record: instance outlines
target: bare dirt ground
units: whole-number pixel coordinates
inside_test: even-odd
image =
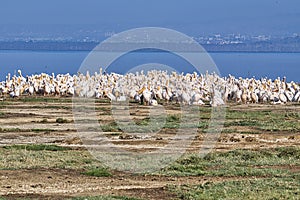
[[[148,199],[174,199],[177,197],[168,191],[167,186],[171,185],[194,184],[202,184],[208,181],[216,182],[226,179],[241,179],[246,177],[197,177],[193,176],[179,177],[128,174],[123,172],[114,172],[112,177],[93,177],[82,175],[81,170],[75,170],[39,168],[40,169],[32,169],[0,170],[0,195],[10,199],[15,199],[21,197],[44,199],[64,199],[70,197],[96,195],[123,195]],[[0,125],[1,129],[0,138],[0,146],[16,144],[52,144],[65,146],[69,146],[73,148],[84,148],[76,129],[74,122],[72,110],[72,102],[33,102],[11,101],[7,104],[3,104],[0,110]],[[250,134],[241,134],[233,132],[229,133],[222,133],[219,137],[213,151],[226,151],[234,149],[248,149],[269,148],[283,146],[293,146],[300,145],[300,134],[293,132],[267,132],[251,134],[251,128],[247,127],[238,127],[239,131],[243,128]],[[126,145],[130,144],[130,148],[158,148],[169,142],[169,137],[164,138],[160,135],[142,138],[126,137],[122,133],[117,134],[113,131],[107,133],[111,141],[121,145]],[[110,115],[110,103],[101,105],[101,109],[97,111],[100,119],[107,124],[113,122],[113,118]],[[147,108],[135,105],[130,114],[141,120],[146,114]],[[263,110],[270,107],[269,105],[263,106],[261,105],[257,106],[240,105],[232,107],[236,110]],[[202,144],[203,138],[200,132],[193,143],[189,150],[196,152]],[[179,114],[178,109],[173,109],[172,106],[168,106],[168,114]],[[164,129],[163,133],[167,136],[172,136],[172,129]],[[62,118],[66,120],[65,123],[58,123],[57,118]],[[284,108],[279,106],[273,108],[279,110]],[[145,113],[141,112],[145,108]],[[258,177],[248,177],[251,178],[260,178]],[[291,170],[300,170],[291,168]],[[236,127],[229,127],[233,129]]]
[[[243,179],[260,178],[258,177],[201,177],[189,176],[181,177],[159,176],[147,175],[149,176],[140,176],[122,173],[117,173],[112,177],[90,177],[81,175],[79,171],[74,170],[52,169],[38,169],[36,170],[4,170],[0,171],[0,182],[2,186],[0,190],[1,194],[9,198],[13,199],[21,197],[30,197],[44,199],[64,199],[78,196],[103,195],[120,195],[136,197],[148,199],[174,199],[177,197],[168,191],[166,187],[168,185],[185,185],[203,184],[207,182],[215,182],[227,180],[239,180]]]

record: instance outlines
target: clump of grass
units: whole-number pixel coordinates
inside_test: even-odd
[[[203,129],[204,129],[208,128],[209,124],[210,123],[206,120],[201,120],[198,125],[198,128]]]
[[[57,118],[56,121],[56,123],[68,123],[69,121],[67,119],[61,118]]]
[[[149,123],[150,119],[151,118],[147,117],[140,120],[137,120],[136,123],[137,125],[142,126],[147,126]]]
[[[286,112],[284,116],[286,119],[299,119],[300,118],[300,114],[297,112]]]
[[[34,128],[35,129],[31,129],[28,131],[37,133],[42,132],[53,132],[57,130],[52,129],[48,129]]]
[[[22,102],[51,102],[55,103],[53,102],[67,103],[71,103],[72,101],[72,99],[68,98],[61,98],[49,97],[37,96],[33,96],[31,97],[27,96],[23,98],[19,98],[18,100]]]
[[[180,118],[178,115],[168,115],[167,118],[167,120],[165,121],[170,122],[179,122]]]
[[[48,120],[46,119],[44,119],[39,122],[41,123],[48,123]]]
[[[171,128],[169,129],[179,128],[180,126],[180,116],[178,115],[168,115],[166,119],[166,124],[165,122],[164,128]]]
[[[300,153],[299,149],[298,149],[294,147],[288,147],[282,148],[283,147],[279,148],[276,148],[276,150],[278,153],[277,157],[278,156],[280,158],[287,158],[296,159],[300,159]]]
[[[112,122],[108,124],[101,125],[101,130],[105,132],[117,132],[122,130],[118,127],[118,126],[116,122],[114,122],[116,121]]]
[[[88,176],[103,177],[109,177],[113,175],[109,172],[107,168],[99,167],[95,167],[97,168],[90,169],[82,173],[83,174]]]
[[[89,197],[76,197],[71,199],[74,200],[141,200],[136,198],[131,197],[121,196],[91,196]]]
[[[201,163],[203,163],[201,158],[197,156],[193,155],[191,157],[182,159],[178,161],[168,168],[168,172],[169,170],[171,172],[171,174],[178,175],[194,175],[196,176],[203,175],[205,174],[206,166]],[[173,170],[175,173],[172,173]]]
[[[0,132],[26,132],[30,130],[27,129],[13,128],[0,128]]]
[[[71,150],[71,148],[65,147],[54,145],[37,144],[30,144],[26,145],[17,145],[5,146],[1,148],[8,149],[22,150],[37,151],[64,151]]]
[[[224,125],[224,127],[239,126],[258,126],[260,125],[258,121],[254,120],[239,120],[237,121],[225,122]]]
[[[170,190],[178,194],[179,199],[203,199],[207,200],[214,199],[263,199],[298,199],[300,192],[299,184],[298,180],[291,178],[266,178],[264,179],[254,179],[235,181],[227,181],[216,183],[211,182],[207,182],[201,185],[191,186],[184,185],[182,186],[169,186]]]

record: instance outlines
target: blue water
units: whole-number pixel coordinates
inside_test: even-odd
[[[227,76],[225,75],[231,74],[236,76],[247,77],[251,77],[255,76],[256,78],[267,77],[274,79],[278,77],[286,76],[289,81],[293,81],[300,82],[300,53],[234,53],[211,53],[211,55],[220,70],[222,75]]]
[[[210,55],[216,64],[222,76],[226,76],[231,74],[237,77],[251,77],[255,76],[256,78],[267,77],[274,79],[274,78],[286,76],[289,81],[293,80],[300,83],[300,53],[244,53],[222,52],[210,53]],[[0,53],[0,80],[4,80],[7,73],[15,74],[17,69],[21,69],[24,75],[27,75],[44,72],[49,73],[68,73],[73,74],[77,72],[86,56],[88,55],[89,51],[15,51],[17,50],[7,51],[2,50]],[[150,63],[161,63],[172,67],[179,71],[189,72],[193,71],[193,67],[187,62],[181,58],[170,53],[164,52],[135,52],[123,56],[118,59],[108,67],[107,71],[109,72],[113,71],[119,73],[123,73],[135,66]]]
[[[3,80],[8,73],[15,74],[16,70],[21,69],[24,75],[29,75],[43,72],[51,74],[52,72],[57,73],[76,73],[80,65],[83,60],[88,54],[88,52],[82,51],[17,51],[13,50],[9,51],[5,51],[1,50],[0,53],[0,80]]]

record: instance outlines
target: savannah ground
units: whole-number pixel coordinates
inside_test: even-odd
[[[212,152],[201,158],[195,151],[201,147],[203,140],[203,135],[208,127],[211,111],[211,107],[199,107],[201,120],[197,123],[198,133],[190,148],[180,159],[157,172],[139,174],[117,171],[107,168],[99,161],[93,158],[83,145],[74,125],[71,98],[35,97],[22,97],[18,99],[6,99],[0,103],[0,199],[133,199],[300,199],[300,104],[276,105],[238,105],[234,104],[227,106],[224,128]],[[163,129],[156,135],[149,137],[134,137],[129,133],[124,133],[117,125],[111,115],[111,105],[107,100],[96,101],[96,111],[99,117],[101,128],[113,143],[134,149],[138,147],[144,151],[166,145],[178,127],[180,119],[180,106],[173,104],[164,104],[167,114],[166,122]],[[135,122],[142,127],[149,123],[149,107],[130,102],[130,115],[134,116]]]

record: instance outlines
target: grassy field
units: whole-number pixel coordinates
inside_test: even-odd
[[[194,177],[202,178],[209,180],[198,184],[187,184],[183,182],[179,185],[167,185],[167,189],[170,193],[174,193],[180,199],[238,199],[241,197],[244,199],[299,199],[300,195],[300,147],[281,147],[283,148],[255,150],[237,150],[225,152],[219,152],[211,153],[202,158],[196,155],[186,155],[170,166],[150,176],[185,177],[187,178]],[[50,145],[14,145],[0,148],[0,170],[12,170],[17,171],[21,169],[31,170],[38,169],[55,169],[59,168],[64,169],[74,170],[80,174],[86,176],[104,177],[123,176],[117,172],[113,171],[102,166],[100,162],[92,158],[86,150],[75,150],[68,148]],[[128,197],[98,197],[87,198],[90,199],[132,199]],[[77,197],[71,199],[85,199]]]
[[[300,105],[292,104],[283,106],[263,105],[229,105],[226,109],[226,118],[223,130],[213,151],[203,157],[190,150],[175,162],[157,172],[139,174],[117,171],[109,168],[91,155],[80,142],[76,130],[73,126],[72,103],[71,98],[60,98],[35,97],[9,100],[0,102],[0,200],[13,199],[116,199],[124,200],[135,199],[300,199]],[[178,129],[181,118],[179,105],[164,104],[167,114],[164,125],[158,136],[148,139],[129,137],[131,133],[125,133],[112,118],[110,110],[110,104],[106,101],[97,101],[97,110],[101,128],[111,140],[122,144],[129,145],[133,148],[142,143],[155,146],[169,141],[166,135],[171,135]],[[198,134],[195,140],[195,149],[202,145],[201,137],[208,127],[212,107],[200,107],[199,123],[187,124],[183,126],[187,131],[191,128],[198,128]],[[148,108],[131,102],[130,112],[138,126],[138,131],[143,131],[151,122],[147,114]]]

